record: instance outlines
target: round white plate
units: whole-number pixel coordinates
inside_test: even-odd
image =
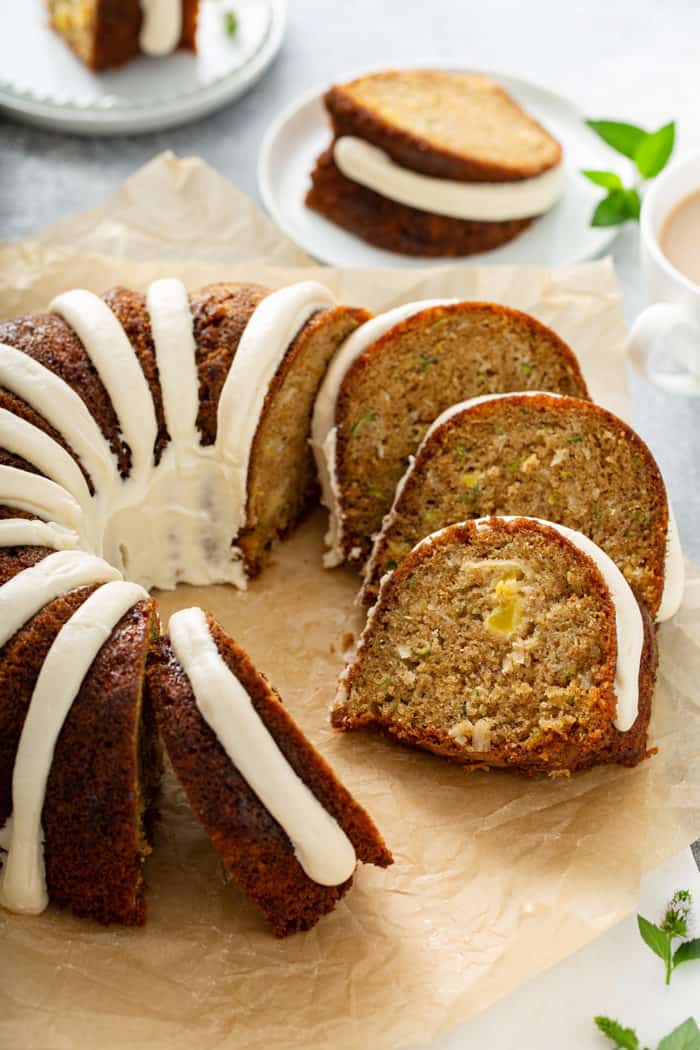
[[[610,151],[586,125],[582,116],[568,100],[536,84],[496,73],[486,73],[501,84],[562,143],[568,179],[565,194],[555,207],[510,243],[490,252],[463,257],[464,263],[535,264],[546,266],[566,265],[599,255],[613,240],[618,228],[591,228],[590,219],[601,192],[578,173],[580,168],[605,169],[610,165]],[[303,205],[316,157],[328,146],[331,136],[328,117],[322,103],[322,92],[315,91],[290,106],[268,131],[261,148],[258,167],[259,189],[267,210],[283,231],[316,259],[337,266],[386,266],[419,267],[453,264],[460,259],[405,256],[378,249],[329,222]]]
[[[94,135],[148,132],[182,124],[220,108],[246,91],[267,69],[281,46],[285,28],[286,0],[202,0],[197,38],[197,53],[180,52],[161,58],[137,57],[121,69],[94,74],[87,70],[58,35],[48,27],[45,0],[6,0],[0,16],[0,106],[25,122],[67,132]],[[237,32],[229,38],[225,30],[224,20],[226,9],[236,12]]]

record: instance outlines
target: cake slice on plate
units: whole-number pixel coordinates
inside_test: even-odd
[[[611,559],[586,536],[562,526],[527,518],[491,518],[451,525],[421,541],[385,580],[361,638],[355,658],[342,674],[332,713],[332,724],[340,730],[382,729],[404,743],[434,752],[469,766],[502,766],[528,773],[566,774],[602,763],[636,764],[647,754],[647,733],[656,666],[655,638],[650,618]]]
[[[49,23],[90,70],[97,71],[123,65],[139,54],[162,55],[170,53],[179,48],[194,50],[199,6],[199,0],[47,0]]]
[[[579,399],[534,392],[480,397],[451,407],[434,422],[398,487],[395,500],[376,539],[366,571],[363,599],[369,605],[376,597],[381,576],[394,568],[421,538],[449,524],[469,518],[514,514],[546,518],[580,531],[595,541],[615,562],[652,617],[668,618],[676,611],[683,586],[683,563],[661,473],[648,447],[630,427],[606,409]]]
[[[382,71],[331,88],[323,98],[332,124],[333,142],[317,160],[306,204],[338,225],[378,247],[408,255],[457,256],[490,250],[511,240],[556,203],[564,189],[561,145],[503,89],[484,75],[425,69]]]
[[[176,774],[197,816],[237,885],[257,904],[278,937],[312,927],[350,888],[358,860],[386,868],[393,859],[371,819],[338,780],[289,715],[279,697],[243,651],[210,616],[195,607],[178,612],[170,618],[169,635],[149,657],[148,680],[158,726]]]
[[[312,427],[312,439],[322,486],[322,498],[330,513],[327,566],[346,561],[359,568],[369,555],[372,539],[393,502],[395,490],[411,456],[438,415],[457,402],[478,395],[527,389],[544,390],[586,398],[588,393],[576,357],[562,339],[534,318],[513,309],[489,303],[434,300],[405,304],[367,321],[344,342],[332,361],[316,399]]]

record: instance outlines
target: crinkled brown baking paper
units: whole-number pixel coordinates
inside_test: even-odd
[[[171,777],[165,785],[162,822],[147,870],[149,919],[145,930],[105,930],[52,908],[37,919],[0,914],[0,1044],[4,1050],[117,1050],[177,1050],[398,1048],[426,1041],[443,1026],[463,1021],[618,921],[637,903],[639,877],[700,832],[700,710],[696,696],[700,672],[700,613],[687,610],[661,630],[661,667],[651,737],[660,754],[634,770],[600,769],[565,780],[531,782],[502,772],[467,774],[447,763],[360,734],[334,735],[325,715],[342,662],[341,637],[359,628],[352,603],[357,581],[345,570],[322,571],[320,561],[324,519],[320,511],[275,554],[274,563],[244,595],[223,587],[187,588],[161,596],[161,615],[195,602],[212,610],[278,687],[294,716],[377,821],[395,854],[395,865],[386,872],[362,867],[351,894],[311,932],[277,942],[235,886],[224,885],[216,856]],[[244,261],[265,254],[277,267],[309,263],[243,196],[199,161],[179,161],[167,154],[133,177],[105,208],[54,227],[39,239],[0,249],[0,316],[43,308],[54,293],[77,284],[101,291],[119,281],[140,288],[155,276],[178,275],[191,287],[228,276],[281,284],[313,275],[329,284],[343,300],[377,309],[435,294],[492,299],[529,310],[558,330],[577,351],[593,393],[601,402],[625,414],[622,305],[611,265],[607,260],[553,273],[538,269],[452,267],[428,271],[275,269]],[[700,579],[689,590],[697,599]]]

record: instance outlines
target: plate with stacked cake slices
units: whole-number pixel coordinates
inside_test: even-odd
[[[202,116],[234,100],[254,84],[274,60],[284,37],[287,0],[58,0],[25,0],[0,14],[0,108],[23,121],[61,131],[91,135],[147,132],[175,126]]]
[[[615,228],[591,228],[590,221],[597,199],[596,189],[580,175],[580,168],[605,167],[605,151],[571,101],[531,82],[500,74],[423,68],[370,73],[303,97],[283,113],[264,139],[259,160],[259,186],[266,208],[283,230],[316,258],[333,265],[374,265],[407,266],[444,265],[461,258],[474,262],[565,265],[598,255],[613,241]]]

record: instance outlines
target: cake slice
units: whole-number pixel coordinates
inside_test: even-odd
[[[644,757],[656,665],[655,637],[648,614],[637,602],[627,582],[608,556],[580,532],[530,518],[492,518],[451,525],[420,542],[384,581],[353,660],[342,674],[332,713],[332,724],[343,731],[366,727],[383,730],[407,745],[423,748],[468,766],[502,766],[528,773],[564,774],[603,763],[637,764]]]
[[[447,301],[412,302],[368,321],[341,346],[324,379],[314,409],[312,438],[322,485],[322,498],[330,513],[327,566],[346,561],[359,568],[369,555],[372,539],[393,502],[396,486],[430,425],[445,410],[457,402],[478,395],[527,389],[548,390],[586,399],[588,391],[572,350],[552,331],[525,313],[492,303]]]
[[[47,0],[49,23],[88,68],[95,71],[123,65],[141,53],[157,55],[166,54],[179,48],[194,50],[195,46],[199,0]]]
[[[371,819],[340,782],[288,714],[279,697],[239,646],[225,634],[213,617],[194,607],[172,615],[167,633],[149,659],[148,681],[158,726],[176,774],[197,816],[235,882],[258,906],[278,937],[310,928],[349,890],[358,860],[386,868],[393,859]]]
[[[556,202],[563,189],[562,146],[500,86],[482,74],[420,69],[386,71],[367,75],[345,84],[332,87],[324,97],[334,136],[330,147],[318,158],[306,200],[308,206],[345,229],[383,249],[412,255],[455,256],[490,250],[509,241]]]
[[[377,537],[366,571],[363,599],[369,605],[376,597],[381,576],[395,567],[420,539],[442,527],[469,518],[515,514],[549,519],[586,534],[613,559],[653,618],[657,616],[664,590],[675,604],[682,588],[682,558],[665,558],[679,546],[676,533],[670,528],[668,502],[663,480],[652,454],[640,437],[626,424],[604,408],[582,400],[533,392],[473,399],[451,407],[434,422],[399,485],[394,503]],[[667,617],[677,610],[669,606],[663,613]]]
[[[150,841],[161,770],[161,755],[153,718],[143,691],[146,654],[159,630],[155,603],[138,587],[118,580],[118,574],[100,560],[76,551],[53,553],[46,548],[26,546],[0,549],[1,636],[0,661],[0,849],[5,850],[0,878],[0,904],[13,911],[36,914],[50,902],[69,907],[74,914],[108,924],[142,925],[145,920],[143,864],[152,847]],[[32,616],[31,608],[49,598]]]

